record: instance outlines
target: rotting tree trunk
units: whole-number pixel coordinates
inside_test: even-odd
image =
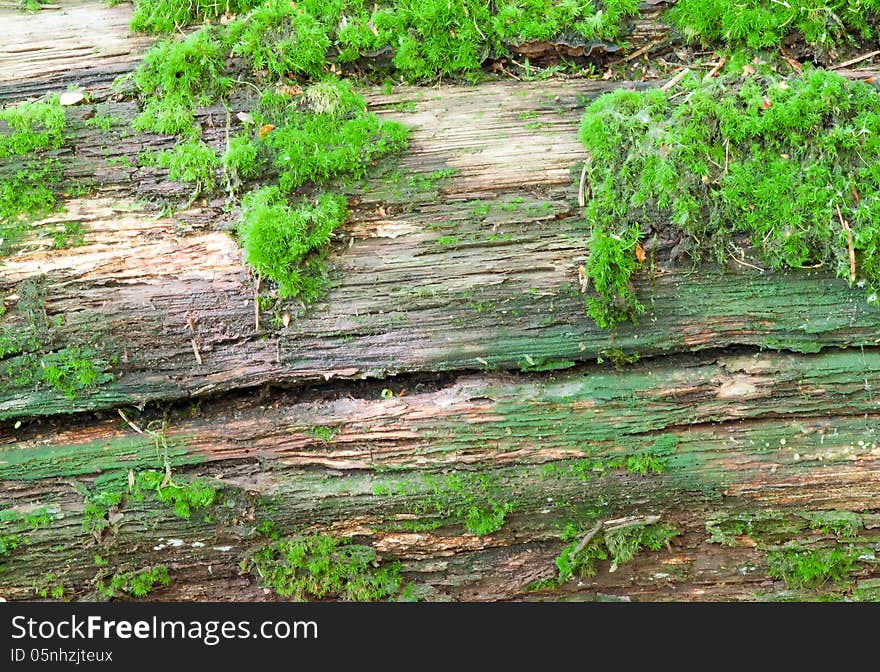
[[[19,546],[0,556],[0,597],[26,599],[59,584],[75,599],[98,599],[97,583],[115,573],[167,564],[173,582],[149,595],[156,599],[278,599],[241,562],[269,540],[257,530],[269,522],[284,533],[321,532],[369,543],[429,599],[766,599],[816,596],[814,589],[791,590],[767,569],[767,555],[796,542],[798,549],[856,548],[861,555],[844,586],[825,585],[822,592],[875,596],[879,573],[871,555],[880,542],[880,449],[877,445],[880,313],[866,305],[863,292],[820,272],[774,274],[735,264],[726,269],[680,267],[658,258],[636,283],[648,310],[638,324],[602,332],[586,316],[577,270],[585,258],[586,226],[577,213],[576,175],[584,155],[575,134],[582,101],[621,83],[580,80],[396,89],[392,95],[369,92],[372,109],[413,127],[407,154],[358,193],[333,255],[334,285],[327,297],[281,328],[266,311],[255,329],[253,280],[244,266],[222,199],[195,202],[187,212],[164,218],[137,202],[185,198],[185,192],[154,169],[121,167],[143,149],[170,146],[172,139],[124,136],[136,106],[114,99],[105,86],[132,66],[149,41],[127,35],[125,8],[90,4],[70,12],[26,18],[34,35],[50,25],[61,38],[35,53],[7,47],[0,61],[0,96],[8,99],[85,84],[101,112],[117,118],[108,136],[77,122],[90,106],[72,109],[69,181],[93,177],[95,192],[34,226],[22,248],[0,267],[0,295],[7,299],[3,327],[26,327],[18,303],[24,282],[39,288],[46,318],[65,318],[53,334],[57,346],[88,340],[114,363],[114,380],[72,401],[49,390],[10,386],[0,391],[0,508],[25,513],[45,507],[53,520],[37,529],[0,529],[19,537]],[[596,576],[529,593],[529,584],[556,576],[562,531],[627,516],[656,516],[681,531],[664,551],[644,552],[620,568],[601,561]],[[176,479],[203,478],[222,488],[210,509],[183,520],[154,498],[123,497],[99,535],[84,531],[85,493],[112,475],[159,468],[163,451]],[[509,508],[503,527],[487,535],[471,534],[435,501],[450,476],[479,476]],[[113,48],[80,60],[90,35],[73,42],[62,34],[87,18],[102,29],[91,36]],[[51,235],[65,220],[85,223],[84,246],[52,250]],[[226,116],[207,110],[200,117],[207,142],[221,146]],[[850,538],[815,520],[858,512]],[[625,352],[642,360],[616,368],[596,359],[619,361]],[[466,506],[486,495],[455,491]],[[442,181],[429,176],[449,167],[457,172]],[[656,461],[640,470],[639,457]]]

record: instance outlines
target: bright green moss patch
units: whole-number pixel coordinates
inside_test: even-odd
[[[0,160],[15,155],[21,155],[40,150],[58,149],[62,144],[66,120],[64,109],[58,102],[58,98],[54,97],[48,101],[24,103],[0,110],[0,121],[5,123],[10,131],[4,132],[3,124],[0,123]]]
[[[333,178],[344,176],[358,179],[364,176],[377,159],[403,150],[407,143],[407,130],[399,124],[382,120],[372,113],[367,113],[364,99],[352,91],[349,82],[333,79],[320,82],[306,89],[302,100],[272,93],[264,95],[261,106],[262,120],[274,127],[262,140],[274,156],[274,163],[279,172],[279,184],[282,190],[291,191],[308,182],[321,183]]]
[[[85,230],[81,222],[74,221],[64,222],[59,230],[53,234],[53,246],[57,249],[62,249],[84,245]]]
[[[314,15],[306,11],[296,3],[292,3],[287,0],[270,0],[228,26],[226,42],[233,54],[246,56],[255,71],[266,71],[273,80],[295,75],[317,77],[324,71],[326,58],[330,43],[328,28]]]
[[[373,547],[353,543],[350,539],[341,539],[323,534],[300,536],[274,542],[254,553],[251,563],[262,584],[274,589],[279,595],[302,601],[329,598],[363,602],[389,599],[400,593],[403,584],[398,563],[381,563]]]
[[[477,72],[486,60],[507,54],[506,45],[573,35],[583,40],[613,40],[620,36],[628,18],[638,14],[638,0],[567,0],[563,3],[549,0],[501,0],[490,4],[481,0],[390,0],[380,3],[369,0],[301,0],[295,3],[279,0],[260,3],[249,0],[238,0],[227,6],[238,18],[229,24],[224,47],[246,60],[254,71],[276,79],[294,76],[317,77],[328,71],[331,62],[347,63],[390,49],[394,68],[412,81]],[[135,30],[170,33],[182,25],[199,23],[220,15],[226,7],[173,0],[144,0],[138,4],[132,26]]]
[[[475,473],[453,473],[442,477],[426,476],[425,480],[432,492],[417,510],[426,513],[430,513],[463,525],[466,531],[479,536],[491,534],[501,529],[507,516],[515,509],[515,503],[506,497],[501,483],[487,474]]]
[[[582,543],[584,535],[575,529],[568,529],[563,537],[575,539],[556,559],[559,583],[563,583],[576,576],[585,577],[596,576],[596,562],[609,559],[616,565],[628,563],[644,548],[654,551],[660,550],[668,545],[672,538],[681,534],[673,526],[662,523],[647,524],[643,521],[636,520],[613,528],[596,530],[586,544]]]
[[[11,554],[14,549],[26,543],[28,533],[40,528],[48,526],[54,519],[54,515],[50,513],[43,507],[27,513],[23,513],[9,509],[0,511],[0,559]]]
[[[129,475],[123,472],[114,472],[95,484],[94,489],[85,493],[85,506],[83,516],[83,529],[90,532],[98,532],[109,526],[110,512],[124,507],[127,503],[153,499],[157,500],[173,511],[176,516],[183,519],[189,519],[195,511],[210,507],[215,501],[218,488],[214,483],[201,479],[172,478],[166,470],[147,469],[136,472],[132,470]]]
[[[187,26],[208,21],[215,22],[226,13],[239,14],[258,4],[261,0],[225,0],[221,2],[214,0],[137,0],[131,23],[132,30],[149,33],[171,33]]]
[[[171,580],[166,564],[130,572],[114,574],[107,585],[102,580],[97,583],[98,590],[108,598],[113,598],[121,596],[144,597],[151,593],[156,587],[170,585]]]
[[[143,110],[133,121],[133,129],[171,135],[198,136],[194,113],[196,107],[209,105],[230,89],[232,79],[225,75],[225,52],[219,40],[217,29],[204,28],[179,41],[170,39],[159,43],[148,51],[133,78],[145,102]]]
[[[7,177],[0,176],[0,257],[9,255],[22,239],[27,230],[29,221],[39,216],[53,211],[57,205],[56,195],[48,186],[60,181],[60,165],[56,159],[46,158],[45,159],[29,160],[20,168],[15,170]]]
[[[652,233],[673,230],[696,261],[709,255],[720,261],[728,257],[734,237],[745,234],[765,264],[774,269],[824,266],[851,282],[867,286],[868,301],[875,302],[880,281],[880,113],[880,100],[872,87],[826,71],[810,69],[784,77],[766,67],[747,75],[739,63],[716,79],[684,78],[681,92],[619,90],[596,99],[585,111],[579,132],[591,158],[586,169],[592,196],[584,209],[591,229],[590,254],[586,267],[594,292],[587,305],[598,325],[608,328],[643,311],[630,279],[640,264],[636,246]],[[850,246],[855,254],[855,275],[851,266]]]
[[[639,14],[639,0],[608,0],[601,2],[572,0],[560,2],[553,0],[503,0],[496,3],[497,11],[491,23],[500,40],[520,42],[551,40],[567,31],[573,31],[586,39],[611,40],[618,38],[625,20]]]
[[[787,0],[783,2],[772,0],[742,0],[732,3],[727,0],[679,0],[666,14],[686,38],[705,43],[721,43],[733,46],[745,46],[756,49],[779,46],[787,36],[798,34],[810,45],[826,49],[851,38],[869,39],[875,35],[875,28],[880,18],[880,0]]]
[[[41,358],[39,363],[40,371],[40,379],[45,383],[71,400],[76,398],[77,394],[81,391],[112,380],[113,375],[102,373],[104,366],[103,360],[96,364],[96,352],[87,349],[75,347],[70,347],[46,355]]]
[[[216,175],[221,165],[221,160],[216,151],[200,140],[189,140],[176,145],[173,149],[162,151],[147,157],[146,164],[168,169],[168,175],[171,179],[195,185],[195,195],[213,190],[216,183]]]
[[[467,532],[477,535],[488,535],[502,529],[508,515],[516,509],[516,503],[506,491],[504,482],[496,475],[489,473],[454,472],[449,474],[424,476],[422,484],[405,481],[378,484],[373,488],[376,496],[412,496],[414,500],[408,507],[408,511],[424,516],[430,516],[439,520],[419,520],[416,524],[419,529],[436,529],[440,523],[462,525]]]
[[[173,510],[177,517],[189,520],[194,510],[211,506],[215,502],[216,488],[213,484],[200,479],[180,480],[169,479],[165,471],[151,470],[145,470],[136,475],[136,487],[154,493],[158,500]]]
[[[308,302],[317,296],[323,283],[323,253],[330,240],[333,230],[344,222],[347,216],[345,198],[324,193],[315,200],[291,204],[278,187],[270,186],[250,192],[243,200],[243,212],[239,233],[248,263],[263,276],[278,283],[278,293],[281,298],[298,297]]]
[[[105,370],[109,368],[109,363],[90,348],[72,346],[43,354],[28,352],[0,360],[0,383],[6,382],[16,387],[33,386],[37,388],[48,387],[70,400],[75,399],[80,393],[94,388],[113,379],[113,375]],[[31,342],[17,343],[0,342],[0,347],[15,348],[31,347]]]
[[[50,186],[61,181],[61,168],[57,159],[46,156],[46,152],[57,149],[63,144],[66,119],[64,110],[55,97],[49,100],[25,103],[0,110],[0,162],[4,163],[0,172],[0,256],[8,255],[27,230],[27,222],[37,216],[52,211],[56,205],[56,197]]]
[[[221,160],[224,170],[236,180],[244,180],[251,179],[259,175],[263,167],[260,157],[260,148],[256,142],[246,135],[240,135],[231,138],[228,146]]]
[[[839,584],[849,580],[854,572],[859,568],[861,552],[852,546],[824,548],[809,550],[792,543],[780,550],[767,553],[767,574],[772,577],[783,579],[789,588],[819,588],[827,584]]]

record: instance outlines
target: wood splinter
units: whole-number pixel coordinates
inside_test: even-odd
[[[847,221],[843,217],[839,205],[834,204],[842,227],[847,237],[847,242],[849,254],[850,266],[850,282],[854,282],[856,278],[856,265],[854,245],[852,231]]]

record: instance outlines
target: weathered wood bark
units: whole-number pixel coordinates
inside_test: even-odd
[[[361,539],[403,565],[404,575],[429,599],[725,599],[815,597],[815,590],[792,591],[766,571],[766,554],[792,541],[807,549],[846,545],[878,549],[880,450],[877,446],[880,313],[866,304],[863,292],[820,271],[772,274],[734,263],[727,269],[677,267],[659,246],[653,268],[639,273],[638,289],[649,310],[637,325],[599,331],[586,315],[577,270],[585,258],[586,225],[578,214],[575,179],[584,156],[575,131],[584,99],[621,83],[577,80],[396,89],[391,95],[367,92],[373,110],[413,127],[409,151],[352,195],[352,215],[333,252],[334,283],[327,296],[282,327],[267,310],[255,329],[253,280],[245,268],[222,197],[197,201],[185,212],[159,217],[157,204],[186,200],[186,190],[152,168],[123,168],[143,149],[171,146],[172,138],[125,135],[137,105],[110,97],[106,86],[133,65],[149,41],[127,34],[125,8],[90,3],[61,14],[1,17],[0,98],[16,98],[84,83],[114,123],[108,135],[80,122],[91,106],[71,109],[71,138],[64,151],[68,181],[95,180],[90,196],[68,201],[65,212],[35,223],[25,243],[0,267],[0,295],[6,298],[5,328],[27,327],[17,305],[25,282],[39,288],[47,321],[62,315],[52,346],[89,342],[112,365],[113,381],[69,399],[49,389],[8,385],[0,393],[0,510],[51,512],[50,525],[14,532],[22,543],[0,559],[0,597],[26,599],[55,582],[76,599],[97,599],[96,582],[115,572],[162,564],[169,566],[173,583],[150,594],[157,599],[276,599],[240,562],[269,541],[256,530],[268,520],[283,532],[322,532]],[[643,553],[619,569],[600,562],[597,576],[535,593],[523,592],[534,581],[554,577],[563,527],[634,515],[656,515],[682,532],[665,551]],[[108,530],[98,535],[83,530],[88,493],[110,477],[162,466],[160,442],[176,479],[205,478],[223,489],[211,509],[182,520],[154,498],[127,497],[108,514]],[[434,502],[449,474],[479,476],[510,508],[502,528],[476,537]],[[857,536],[842,540],[810,522],[817,511],[859,512]],[[869,597],[876,588],[876,563],[867,558],[853,570],[845,594]],[[55,251],[51,234],[67,220],[86,224],[84,246]],[[8,46],[7,29],[42,36],[49,26],[57,37],[35,51]],[[207,141],[221,146],[226,115],[207,109],[200,117]],[[642,454],[659,461],[642,475],[626,459]],[[607,362],[623,353],[639,353],[641,361],[617,369]],[[716,532],[727,522],[758,521],[746,531]],[[93,39],[113,48],[77,60]],[[486,494],[476,487],[457,494],[465,503]],[[150,435],[134,431],[159,419],[164,429]],[[101,29],[70,39],[84,20]],[[457,171],[443,180],[433,174],[448,167]]]

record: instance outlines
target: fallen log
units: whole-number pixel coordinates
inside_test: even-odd
[[[36,318],[53,348],[88,344],[114,378],[71,398],[53,389],[11,381],[0,390],[0,598],[132,599],[131,575],[157,571],[150,599],[282,600],[267,570],[286,540],[321,536],[371,547],[382,567],[395,564],[412,597],[427,599],[868,599],[877,597],[878,497],[877,314],[859,289],[817,270],[781,273],[734,263],[727,268],[681,267],[663,248],[639,276],[637,289],[649,308],[639,323],[604,332],[586,317],[578,269],[585,259],[586,225],[578,214],[577,179],[584,154],[575,133],[584,100],[621,84],[577,79],[369,91],[371,109],[412,126],[410,149],[395,165],[383,166],[351,197],[352,213],[333,250],[334,283],[324,300],[284,317],[266,309],[254,320],[255,280],[246,270],[223,199],[197,200],[184,212],[161,214],[161,206],[186,200],[186,189],[136,160],[141,150],[171,147],[170,137],[123,137],[136,108],[105,89],[115,76],[130,68],[145,44],[125,34],[124,9],[89,4],[83,17],[114,16],[115,52],[84,62],[80,75],[54,66],[49,42],[27,69],[2,59],[0,98],[60,90],[76,80],[95,86],[96,102],[71,109],[66,181],[93,180],[85,197],[67,199],[66,211],[36,222],[0,271],[4,329],[27,330]],[[655,549],[644,545],[625,563],[613,540],[623,530],[638,532],[660,524],[668,537]],[[199,117],[207,142],[221,146],[226,116],[205,109]],[[83,245],[55,250],[54,235],[68,222],[83,223]],[[109,135],[83,122],[93,108],[112,119]],[[566,561],[593,553],[584,576],[565,575]],[[828,570],[812,583],[798,570],[804,558]]]

